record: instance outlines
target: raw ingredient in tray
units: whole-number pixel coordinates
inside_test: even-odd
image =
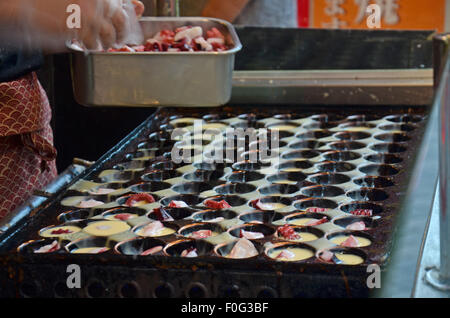
[[[130,46],[126,45],[120,48],[111,48],[106,51],[109,52],[126,52],[128,53],[139,52],[194,52],[198,51],[215,52],[227,51],[228,47],[225,42],[225,37],[218,29],[214,27],[206,31],[206,35],[201,26],[184,26],[174,30],[174,31],[166,29],[159,32],[151,38],[147,39],[144,44],[136,46]]]

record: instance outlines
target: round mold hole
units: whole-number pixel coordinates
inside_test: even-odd
[[[324,159],[328,160],[329,161],[350,161],[355,160],[361,158],[361,156],[359,153],[350,151],[330,151],[323,154]]]
[[[387,153],[378,153],[376,154],[368,155],[364,157],[365,160],[376,163],[391,164],[397,164],[402,162],[403,160],[402,158],[396,155]]]
[[[241,161],[247,161],[254,162],[258,161],[263,163],[268,161],[269,160],[274,159],[279,157],[279,152],[275,150],[262,151],[260,150],[253,150],[249,151],[243,152],[236,154],[239,156],[238,160]]]
[[[357,185],[358,185],[362,187],[373,188],[384,188],[394,186],[394,182],[389,178],[385,177],[373,176],[367,176],[369,177],[365,177],[352,180]]]
[[[283,219],[284,215],[280,213],[272,211],[257,211],[255,212],[248,212],[240,215],[238,218],[245,223],[260,223],[271,224],[275,222],[279,221]]]
[[[135,207],[120,207],[118,208],[114,208],[106,211],[102,213],[103,218],[115,221],[120,221],[118,220],[126,221],[130,219],[131,219],[143,216],[147,214],[147,210]]]
[[[219,171],[223,172],[225,165],[222,163],[213,163],[201,162],[197,162],[192,165],[197,169],[201,170],[214,171]]]
[[[228,231],[229,234],[237,238],[241,238],[241,230],[249,232],[260,233],[265,236],[263,237],[265,238],[259,238],[255,239],[251,238],[247,238],[250,240],[258,240],[265,239],[274,235],[275,231],[275,229],[267,225],[263,224],[252,223],[248,223],[231,228]]]
[[[305,116],[301,114],[300,114],[282,113],[281,114],[277,114],[273,116],[273,118],[281,120],[296,120],[300,119],[305,118]]]
[[[327,130],[313,130],[315,131],[310,131],[298,134],[297,136],[296,134],[296,138],[303,140],[312,140],[324,138],[328,137],[332,135],[332,132],[331,132]]]
[[[275,174],[268,177],[267,178],[268,181],[275,184],[291,184],[300,182],[306,179],[307,176],[301,172],[283,172],[281,173]]]
[[[356,131],[342,131],[344,132],[339,132],[334,135],[335,138],[346,141],[352,141],[366,139],[371,137],[371,134],[367,133],[368,132]]]
[[[122,298],[136,298],[140,296],[140,289],[137,283],[133,281],[134,282],[127,282],[123,284],[122,285],[119,289],[119,296]]]
[[[211,254],[214,248],[214,245],[206,241],[202,240],[198,240],[187,238],[185,239],[181,239],[170,243],[165,247],[164,251],[165,255],[175,257],[186,257],[182,255],[184,251],[195,249],[198,256],[197,257],[207,256]]]
[[[289,148],[294,149],[317,149],[322,147],[326,144],[325,143],[315,140],[303,140],[291,144],[290,143]]]
[[[237,194],[244,194],[249,193],[254,191],[258,188],[257,187],[251,184],[243,183],[231,183],[227,184],[220,185],[214,188],[214,190],[218,193],[222,195]]]
[[[366,233],[361,231],[356,231],[346,230],[344,231],[339,231],[331,233],[326,235],[326,239],[334,243],[339,246],[343,246],[336,242],[332,241],[337,238],[342,237],[342,239],[345,239],[353,235],[356,239],[360,238],[364,240],[360,240],[362,245],[355,246],[361,248],[367,247],[373,244],[374,240],[370,235]]]
[[[158,162],[153,164],[152,167],[152,169],[157,170],[174,170],[180,167],[179,166],[179,165],[171,161],[161,161],[163,162]]]
[[[113,169],[121,171],[141,171],[148,167],[150,165],[149,162],[142,160],[132,160],[134,161],[122,162],[124,163],[119,163],[113,166]]]
[[[238,213],[235,212],[230,210],[203,210],[205,211],[200,211],[195,213],[192,215],[192,219],[198,222],[215,222],[213,223],[221,222],[225,220],[230,220],[238,216]]]
[[[87,296],[90,298],[101,298],[105,296],[105,288],[101,282],[97,281],[93,281],[87,284],[86,290]]]
[[[415,130],[417,127],[415,125],[409,124],[385,124],[379,126],[379,129],[386,131],[398,131],[409,132]]]
[[[350,163],[346,162],[336,162],[331,161],[327,162],[322,162],[317,164],[316,167],[319,171],[324,172],[332,172],[337,173],[353,171],[356,167],[356,166]]]
[[[232,167],[234,170],[243,171],[256,171],[262,169],[264,165],[260,162],[255,162],[245,161],[241,161],[243,162],[238,162],[232,165]]]
[[[356,122],[362,122],[378,120],[380,118],[379,115],[373,114],[357,114],[359,115],[354,115],[348,116],[345,120],[345,121]]]
[[[214,149],[204,153],[204,158],[206,158],[206,161],[211,162],[224,162],[228,164],[238,161],[238,157],[243,151],[239,150],[238,152],[238,149],[234,147],[235,148],[224,148],[217,151]]]
[[[303,126],[303,128],[307,129],[308,130],[325,130],[333,128],[337,126],[337,123],[333,122],[313,122]]]
[[[161,200],[161,204],[166,207],[173,201],[181,201],[185,202],[188,206],[195,206],[201,203],[202,199],[199,196],[186,194],[184,195],[179,195],[168,197],[165,198]]]
[[[161,131],[152,132],[148,137],[150,141],[164,141],[171,140],[171,135],[169,132],[160,130]],[[154,148],[154,146],[151,147]],[[153,144],[156,145],[158,144]]]
[[[185,295],[189,298],[206,298],[208,297],[208,293],[206,287],[201,283],[192,283],[187,289]]]
[[[210,190],[212,189],[212,185],[210,183],[204,182],[188,182],[186,183],[178,184],[173,186],[172,189],[174,191],[181,194],[198,194],[205,191]]]
[[[241,122],[236,122],[231,124],[230,126],[233,128],[240,128],[246,130],[244,129],[253,128],[258,129],[266,127],[265,126],[265,124],[261,122],[257,121],[239,121]]]
[[[246,114],[241,114],[236,118],[242,119],[240,120],[254,121],[259,120],[264,118],[264,116],[260,114],[252,113],[244,113]]]
[[[316,253],[316,249],[313,247],[304,243],[290,242],[283,242],[281,243],[277,243],[266,249],[265,256],[273,261],[284,262],[304,262],[314,257]],[[283,260],[277,259],[279,254],[280,254],[283,250],[296,249],[306,250],[308,253],[305,254],[294,259],[287,259]]]
[[[136,184],[130,187],[130,190],[135,193],[146,193],[155,192],[167,189],[171,187],[171,184],[165,182],[153,181],[155,182],[142,183]]]
[[[287,222],[286,223],[297,226],[308,226],[308,222],[309,223],[321,220],[325,218],[329,221],[332,219],[327,215],[322,213],[316,212],[301,212],[299,213],[295,213],[287,216],[283,219]]]
[[[372,215],[376,215],[381,213],[384,209],[379,205],[374,203],[368,202],[355,201],[348,204],[342,205],[340,208],[343,212],[352,214],[353,211],[358,210],[370,210],[372,211]]]
[[[256,249],[255,254],[248,254],[244,256],[241,253],[237,255],[241,257],[231,257],[230,254],[235,246],[241,240],[235,240],[228,243],[224,243],[216,245],[214,249],[214,254],[219,257],[230,259],[248,259],[255,258],[262,253],[263,249],[262,245],[256,241],[251,241],[252,246]]]
[[[367,254],[362,250],[357,248],[339,247],[335,247],[335,248],[328,249],[333,253],[340,255],[347,255],[358,256],[361,260],[362,261],[356,264],[346,264],[345,262],[339,263],[337,264],[343,264],[341,265],[349,266],[356,265],[364,263],[367,259]],[[326,250],[322,250],[317,252],[316,257],[317,258],[319,262],[328,263],[334,263],[334,261],[331,261],[327,262],[322,259],[321,256],[325,251]]]
[[[310,118],[315,121],[325,123],[334,122],[344,118],[343,116],[335,114],[318,114],[316,115],[312,115]]]
[[[359,168],[359,171],[366,174],[366,175],[375,176],[393,176],[399,173],[399,170],[395,168],[390,165],[384,164],[371,164]]]
[[[177,208],[173,208],[165,207],[164,210],[167,214],[171,216],[174,220],[179,221],[177,220],[182,220],[191,216],[197,210],[187,207]],[[147,214],[147,217],[153,220],[158,220],[160,221],[161,216],[156,215],[154,211],[156,210],[154,210]]]
[[[293,122],[286,121],[282,122],[278,122],[267,125],[266,128],[273,130],[277,130],[281,131],[292,130],[297,128],[301,125],[300,124]]]
[[[320,173],[312,175],[309,178],[310,181],[321,185],[330,185],[341,184],[349,182],[352,179],[346,175],[337,173],[333,173],[323,172],[325,173]]]
[[[330,148],[336,150],[345,150],[349,151],[354,150],[361,149],[366,147],[366,144],[361,142],[353,141],[341,141],[339,142],[334,142],[329,144]]]
[[[150,197],[153,197],[154,201],[155,202],[149,202],[150,198],[141,200],[147,202],[147,203],[135,202],[130,203],[132,204],[131,206],[127,204],[128,199],[129,199],[134,196],[138,195],[140,194],[128,194],[121,197],[120,197],[116,200],[117,204],[118,204],[125,207],[137,207],[140,205],[148,204],[153,203],[159,201],[160,197],[154,194],[149,194]]]
[[[306,199],[302,199],[294,203],[295,208],[299,210],[306,210],[307,208],[318,207],[316,208],[334,209],[338,207],[338,205],[335,201],[327,199],[307,198]]]
[[[174,297],[174,290],[173,286],[169,283],[164,283],[158,286],[153,290],[153,294],[155,298],[170,298]]]
[[[166,244],[162,241],[151,237],[147,237],[143,238],[137,237],[139,238],[135,238],[117,243],[114,248],[115,252],[119,254],[131,256],[139,256],[139,255],[143,256],[152,255],[158,254],[158,255],[162,254],[162,250]],[[156,250],[150,254],[148,253],[152,248]],[[157,247],[161,247],[161,249],[156,249]],[[140,254],[146,253],[143,255]]]
[[[385,142],[395,143],[398,142],[405,142],[410,140],[410,136],[409,138],[405,133],[386,133],[382,134],[379,134],[373,137],[376,139]]]
[[[224,200],[230,205],[233,207],[235,207],[243,205],[247,203],[247,199],[244,199],[243,197],[236,195],[220,195],[218,196],[210,197],[205,199],[203,202],[203,203],[206,207],[205,202],[206,201],[211,200],[219,202],[223,200]]]
[[[377,152],[388,153],[392,153],[390,154],[397,153],[401,153],[406,151],[408,149],[407,148],[397,143],[378,143],[371,146],[369,148]]]
[[[283,226],[279,226],[275,234],[275,235],[279,240],[295,242],[309,242],[317,240],[325,236],[325,233],[321,230],[313,227],[307,226],[289,226],[294,232],[300,236],[300,238],[294,239],[286,238],[281,235],[283,234],[280,234],[279,230]],[[306,233],[302,236],[302,233]]]
[[[223,172],[221,171],[200,170],[194,170],[196,171],[184,175],[184,179],[189,180],[187,181],[202,182],[211,182],[217,181],[223,176]]]
[[[336,225],[341,227],[345,229],[346,228],[354,223],[363,222],[366,228],[365,230],[369,230],[375,228],[378,224],[378,220],[375,219],[370,217],[352,216],[348,216],[350,217],[342,217],[334,219],[333,222]]]
[[[423,120],[422,116],[418,115],[408,114],[404,114],[400,115],[390,115],[384,118],[387,120],[391,122],[398,123],[415,123],[419,122]]]
[[[340,128],[348,130],[359,131],[364,130],[371,129],[376,127],[376,125],[371,123],[358,121],[352,121],[348,122],[345,122],[339,125]]]
[[[262,204],[263,208],[255,206],[255,205],[254,201],[250,201],[249,204],[250,207],[266,211],[271,211],[281,209],[290,206],[292,203],[292,199],[286,197],[274,196],[268,196],[266,197],[260,198],[255,200]]]
[[[219,235],[224,232],[224,229],[219,225],[215,223],[193,223],[195,224],[190,224],[186,225],[179,229],[178,233],[183,236],[187,238],[194,238],[192,236],[195,232],[202,231],[211,231],[212,234],[211,237],[214,236]],[[199,238],[195,238],[196,239],[201,239]]]
[[[288,160],[301,159],[309,159],[317,157],[320,155],[320,152],[312,150],[299,150],[295,151],[292,151],[283,153],[281,157],[284,159]]]
[[[238,183],[242,183],[251,182],[263,179],[265,177],[264,175],[254,171],[235,171],[226,177],[228,182]]]
[[[162,181],[174,178],[181,176],[181,174],[174,170],[154,170],[142,175],[141,179],[147,182]]]
[[[290,184],[272,184],[272,185],[260,188],[258,191],[263,195],[265,196],[274,195],[287,195],[292,194],[299,191],[300,190],[298,186]]]
[[[295,133],[284,130],[274,129],[269,129],[265,130],[259,130],[257,136],[259,140],[276,141],[281,139],[288,138],[294,136],[294,134]]]
[[[347,196],[351,198],[356,201],[383,201],[387,199],[389,197],[387,192],[384,191],[379,189],[371,188],[362,188],[360,189],[351,191],[347,193]]]
[[[76,209],[78,210],[73,210],[64,212],[59,215],[58,214],[57,220],[63,223],[80,220],[83,220],[91,218],[102,213],[102,211],[101,210],[81,209]]]
[[[316,185],[318,186],[313,186],[304,188],[302,189],[302,193],[307,196],[315,198],[330,197],[334,197],[342,195],[345,193],[341,188],[333,186],[327,185]]]
[[[120,172],[112,173],[99,178],[102,184],[103,183],[123,182],[127,182],[133,179],[133,176],[134,172],[130,171],[122,171]]]

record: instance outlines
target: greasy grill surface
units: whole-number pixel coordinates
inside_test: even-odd
[[[18,254],[36,262],[45,262],[52,258],[83,263],[88,259],[98,264],[130,266],[131,262],[138,266],[146,264],[159,269],[175,269],[209,268],[243,271],[249,275],[261,270],[274,274],[275,270],[290,276],[302,272],[311,279],[331,287],[334,283],[321,280],[322,275],[331,275],[339,282],[344,273],[358,282],[345,289],[346,293],[361,289],[366,265],[374,263],[383,265],[389,252],[395,220],[409,178],[411,165],[425,125],[425,110],[421,108],[408,109],[380,107],[357,110],[350,108],[318,109],[282,109],[277,112],[248,108],[223,108],[210,111],[163,109],[121,149],[103,162],[99,162],[91,171],[31,220],[25,229],[17,233],[3,244],[1,251],[9,251],[9,257],[14,260],[16,248],[23,243]],[[220,131],[220,137],[229,128],[255,128],[257,133],[279,131],[278,140],[267,140],[274,158],[249,162],[253,148],[246,140],[242,157],[220,163],[195,161],[202,153],[207,159],[216,156],[214,145],[226,143],[226,139],[200,140],[202,134]],[[251,240],[259,254],[244,260],[226,258],[240,234],[241,229],[264,234],[264,238]],[[158,219],[153,209],[163,206],[174,220],[163,222],[168,234],[149,238],[142,234],[142,227]],[[350,254],[362,260],[356,265],[326,263],[320,259],[321,252],[328,249]],[[306,256],[299,261],[284,261],[273,258],[286,248],[300,248]],[[157,202],[134,207],[125,206],[129,196],[137,193],[151,194]],[[276,229],[285,224],[292,225],[302,239],[294,242],[281,237]],[[294,286],[284,292],[268,279],[264,284],[276,291],[275,295],[313,294]],[[174,146],[180,147],[182,153],[194,155],[194,163],[174,162],[171,153]],[[108,226],[96,234],[89,230],[100,220],[120,223],[120,229],[110,232]],[[62,249],[47,255],[32,253],[38,248],[53,242],[58,239]],[[357,236],[364,247],[341,247],[335,238]],[[50,238],[40,237],[56,226],[73,226],[72,233],[59,233]],[[96,255],[70,254],[79,248],[109,248],[106,252]],[[204,202],[209,199],[217,201],[225,200],[232,208],[209,209]],[[193,239],[190,234],[199,230],[209,230],[218,235],[205,239]],[[79,202],[94,199],[105,204],[90,209],[78,208]],[[153,256],[131,257],[157,246],[163,247]],[[367,228],[363,231],[347,230],[347,225],[362,221]],[[199,257],[180,258],[181,252],[195,248]],[[173,199],[189,204],[186,208],[168,208]],[[170,140],[175,128],[183,128],[183,133],[178,140]],[[309,226],[302,219],[315,220],[326,219],[324,224]],[[193,130],[194,120],[202,120],[203,130],[197,133]],[[114,216],[129,212],[134,218],[120,221]],[[369,210],[373,216],[352,215],[359,210]],[[261,151],[264,144],[260,137],[255,148]],[[107,194],[97,193],[101,188],[115,191]],[[264,204],[256,208],[252,202],[258,199]],[[197,140],[194,147],[189,140]]]

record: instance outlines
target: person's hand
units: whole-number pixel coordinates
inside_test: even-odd
[[[89,49],[109,48],[115,44],[119,44],[128,37],[130,32],[137,32],[137,17],[143,13],[144,7],[140,1],[134,0],[13,0],[0,0],[0,29],[4,26],[3,30],[9,30],[0,34],[2,38],[9,36],[9,40],[16,42],[26,42],[33,47],[43,48],[48,51],[54,51],[62,48],[67,40],[76,39]],[[67,23],[72,12],[68,12],[69,5],[77,5],[81,11],[81,28],[70,28]]]

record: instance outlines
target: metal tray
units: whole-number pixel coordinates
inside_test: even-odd
[[[367,232],[377,243],[365,251],[366,261],[358,266],[349,266],[323,263],[314,258],[303,262],[286,263],[269,260],[264,256],[245,260],[229,260],[211,255],[194,259],[162,256],[140,257],[121,255],[113,251],[98,255],[74,255],[66,252],[41,255],[30,253],[15,253],[18,245],[30,239],[38,239],[37,231],[55,222],[56,215],[71,209],[61,205],[61,200],[77,193],[72,190],[61,192],[48,203],[33,217],[5,233],[0,248],[0,260],[5,266],[0,271],[0,284],[7,287],[0,291],[6,295],[33,296],[101,296],[105,297],[128,296],[157,297],[165,295],[179,297],[207,296],[260,297],[326,296],[330,297],[357,296],[368,296],[366,266],[372,262],[383,266],[388,259],[396,218],[408,183],[416,149],[413,145],[419,144],[426,121],[411,124],[417,128],[407,133],[409,140],[400,139],[386,148],[393,156],[386,155],[385,159],[402,157],[401,163],[391,162],[385,166],[399,172],[392,177],[394,185],[388,187],[389,198],[373,204],[381,208],[377,213],[380,217],[377,228]],[[156,135],[150,133],[168,128],[171,121],[181,116],[202,118],[206,121],[221,121],[228,117],[240,116],[254,123],[259,121],[258,117],[276,117],[288,121],[297,115],[315,118],[316,123],[312,129],[333,124],[327,120],[333,118],[341,122],[365,119],[373,125],[386,126],[378,121],[384,118],[394,126],[410,119],[423,118],[427,115],[427,107],[372,107],[358,108],[342,107],[312,107],[304,108],[280,107],[276,109],[245,107],[229,107],[209,110],[161,109],[78,178],[98,181],[99,173],[130,159],[143,142],[151,142]],[[65,286],[67,264],[77,264],[81,266],[84,279],[82,290],[68,290]],[[382,144],[385,137],[367,142],[367,147],[374,150],[373,142]],[[141,173],[136,173],[129,185],[141,182]],[[312,186],[311,180],[297,184],[302,188]],[[160,152],[170,151],[171,145],[160,145]],[[164,157],[159,157],[149,163],[149,168],[161,161]],[[401,154],[395,154],[399,148],[406,148]],[[376,128],[375,135],[384,133]],[[404,128],[411,128],[408,123]],[[406,113],[412,116],[401,116]]]
[[[86,106],[113,106],[146,107],[166,106],[197,107],[219,106],[228,102],[231,96],[232,82],[232,75],[234,67],[235,55],[242,47],[234,28],[230,23],[219,19],[194,17],[190,18],[163,18],[145,17],[140,20],[145,38],[151,37],[162,29],[173,29],[187,25],[194,25],[201,26],[204,30],[216,27],[225,34],[227,42],[232,44],[232,49],[222,52],[153,52],[125,53],[85,52],[69,47],[72,53],[71,66],[74,94],[77,102]]]

